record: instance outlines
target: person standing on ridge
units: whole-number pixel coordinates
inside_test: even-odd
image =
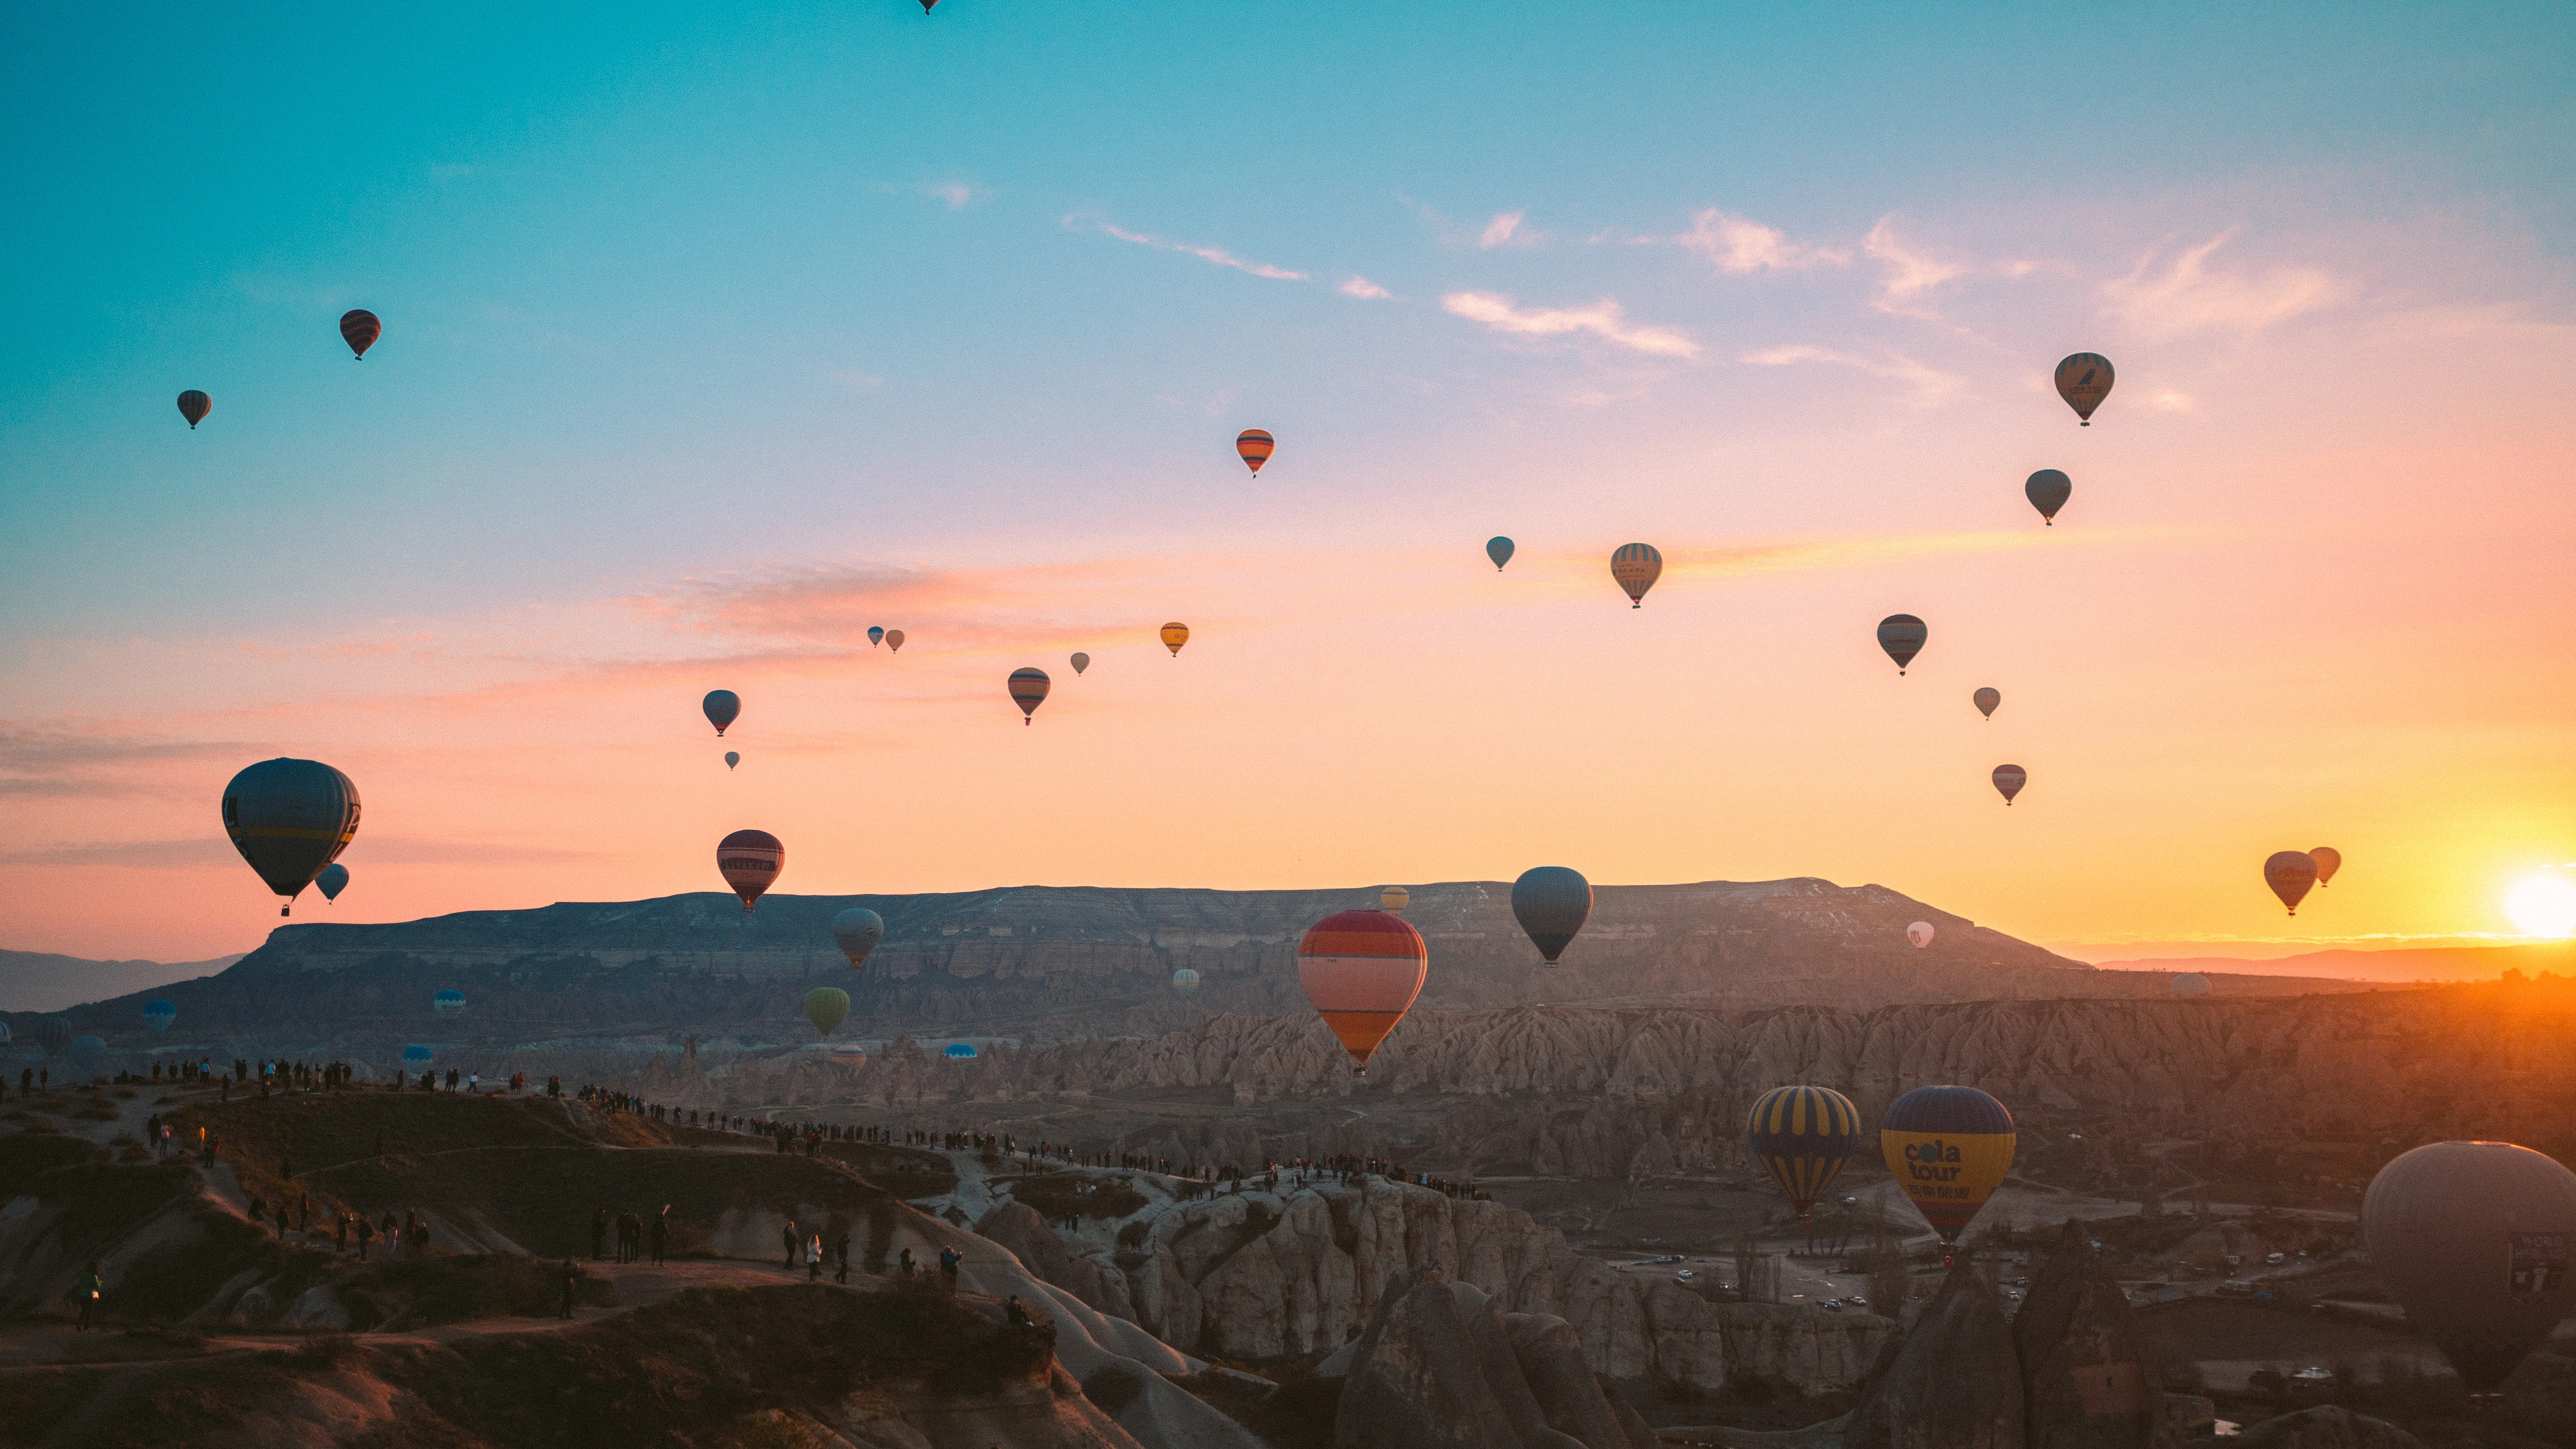
[[[582,1272],[569,1257],[562,1261],[560,1270],[561,1286],[561,1305],[558,1319],[570,1319],[572,1315],[575,1288]]]
[[[73,1290],[78,1312],[75,1332],[91,1330],[93,1311],[103,1292],[103,1282],[100,1276],[98,1261],[90,1260],[77,1278]]]
[[[596,1209],[591,1227],[592,1258],[594,1262],[604,1259],[606,1251],[606,1238],[609,1222],[608,1210],[604,1206]]]
[[[806,1248],[805,1256],[809,1272],[809,1282],[819,1282],[823,1246],[821,1236],[817,1233],[810,1236]]]
[[[654,1220],[651,1227],[651,1262],[658,1267],[664,1264],[669,1236],[669,1205],[666,1205]]]
[[[797,1225],[791,1220],[782,1227],[783,1254],[782,1268],[792,1272],[798,1242],[798,1234]]]
[[[835,1246],[835,1252],[837,1260],[836,1283],[846,1285],[849,1280],[851,1235],[845,1230],[838,1236]]]
[[[939,1256],[940,1269],[945,1276],[947,1285],[952,1293],[955,1289],[962,1260],[953,1248],[943,1247]]]

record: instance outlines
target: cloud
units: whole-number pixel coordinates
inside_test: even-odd
[[[1864,240],[1864,251],[1885,267],[1879,296],[1874,305],[1883,312],[1941,320],[1924,299],[1928,293],[1968,273],[1965,265],[1941,261],[1909,250],[1895,237],[1891,225],[1892,217],[1882,217]]]
[[[1478,237],[1477,246],[1483,250],[1507,246],[1528,247],[1537,245],[1544,237],[1538,232],[1522,232],[1521,228],[1526,216],[1525,210],[1506,213],[1499,213],[1490,220]]]
[[[1149,234],[1128,231],[1105,220],[1068,214],[1062,221],[1067,229],[1078,231],[1091,230],[1133,244],[1195,256],[1206,261],[1268,279],[1299,281],[1309,280],[1307,274],[1262,263],[1248,261],[1220,248],[1200,246],[1172,241]]]
[[[1852,368],[1900,382],[1914,391],[1909,404],[1919,409],[1937,406],[1964,395],[1968,386],[1967,379],[1894,354],[1881,361],[1822,347],[1800,344],[1777,347],[1745,354],[1740,361],[1757,366],[1786,366],[1816,362]]]
[[[1848,251],[1816,248],[1790,240],[1783,231],[1712,208],[1694,213],[1692,231],[1671,239],[1729,274],[1743,275],[1765,270],[1803,270],[1821,264],[1844,265],[1852,258]]]
[[[1606,297],[1586,307],[1520,309],[1512,299],[1495,293],[1470,291],[1445,294],[1441,303],[1450,314],[1483,324],[1496,331],[1523,336],[1546,337],[1588,332],[1624,348],[1657,356],[1689,358],[1698,356],[1699,346],[1679,330],[1629,322],[1617,300]]]
[[[2147,405],[2153,410],[2171,413],[2193,413],[2199,410],[2195,400],[2185,393],[2173,388],[2164,388],[2148,394]]]
[[[71,797],[125,793],[136,786],[122,776],[135,769],[169,761],[244,755],[256,747],[225,741],[193,741],[118,734],[101,727],[62,729],[33,728],[0,722],[0,796]]]
[[[918,188],[921,194],[939,200],[952,210],[963,209],[992,196],[991,190],[981,184],[962,178],[953,177],[939,182],[922,182]]]
[[[2333,304],[2343,289],[2323,270],[2301,267],[2275,268],[2259,278],[2210,270],[2208,259],[2234,236],[2233,230],[2180,254],[2160,271],[2154,269],[2157,253],[2149,252],[2128,276],[2104,284],[2105,310],[2151,336],[2171,337],[2210,329],[2252,333],[2294,316]]]
[[[1391,292],[1361,276],[1353,275],[1344,281],[1337,289],[1343,295],[1364,299],[1386,299],[1392,296]]]

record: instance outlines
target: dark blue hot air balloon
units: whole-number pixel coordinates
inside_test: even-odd
[[[977,1049],[971,1044],[959,1042],[948,1045],[943,1050],[943,1056],[950,1060],[961,1061],[975,1059],[978,1055]]]
[[[335,861],[318,872],[314,881],[315,886],[325,897],[327,901],[335,901],[337,896],[346,888],[350,878],[349,869]]]
[[[349,845],[360,820],[360,799],[351,779],[337,769],[315,761],[280,758],[254,764],[236,775],[222,793],[222,819],[228,835],[243,857],[273,892],[289,901],[280,914],[288,915],[292,900]]]
[[[739,696],[730,690],[718,689],[707,693],[702,702],[702,710],[721,738],[726,729],[739,715],[741,707]]]
[[[44,1056],[50,1057],[59,1055],[70,1047],[74,1036],[73,1026],[67,1017],[48,1016],[39,1019],[36,1024],[34,1036],[37,1047]]]
[[[405,1047],[401,1054],[401,1060],[408,1066],[414,1068],[426,1067],[434,1058],[434,1051],[426,1045],[413,1044]]]
[[[433,1009],[441,1015],[451,1017],[458,1015],[466,1008],[467,999],[461,991],[450,988],[437,991],[432,998]]]
[[[1504,536],[1496,536],[1488,540],[1486,551],[1498,572],[1502,570],[1515,552],[1514,540]]]
[[[174,1003],[166,999],[155,999],[146,1004],[142,1012],[143,1019],[148,1028],[155,1032],[165,1031],[175,1020],[177,1009]]]
[[[1594,897],[1588,880],[1578,872],[1562,866],[1542,866],[1522,873],[1511,890],[1511,904],[1515,917],[1551,967],[1587,921]]]

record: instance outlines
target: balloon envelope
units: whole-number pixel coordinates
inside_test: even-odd
[[[42,1054],[49,1057],[61,1053],[70,1046],[74,1032],[68,1017],[48,1016],[38,1020],[35,1030],[35,1043]]]
[[[1632,600],[1632,608],[1641,608],[1642,598],[1659,577],[1663,564],[1660,553],[1653,546],[1642,543],[1630,543],[1615,550],[1610,563],[1614,579]]]
[[[1380,893],[1380,908],[1391,913],[1400,914],[1410,905],[1410,893],[1408,888],[1400,886],[1387,886]]]
[[[871,626],[866,632],[871,642],[872,648],[882,643],[887,631],[880,626]]]
[[[353,309],[343,314],[339,322],[340,333],[359,361],[381,336],[382,326],[379,318],[371,312],[363,309]]]
[[[334,861],[316,874],[314,884],[327,900],[334,900],[346,887],[350,879],[350,873],[345,866]]]
[[[2009,1113],[1997,1099],[1973,1087],[1943,1085],[1919,1087],[1897,1098],[1882,1121],[1881,1144],[1889,1170],[1945,1244],[1955,1241],[2004,1180],[2013,1159],[2017,1133]]]
[[[177,1009],[175,1004],[166,999],[155,999],[144,1006],[142,1015],[147,1028],[156,1032],[165,1031],[175,1020]]]
[[[434,1052],[429,1046],[415,1044],[404,1047],[400,1057],[404,1063],[415,1067],[425,1065],[434,1059]]]
[[[461,991],[453,989],[443,989],[433,994],[432,1003],[433,1009],[443,1016],[454,1016],[460,1014],[467,1007],[467,999]]]
[[[1515,552],[1514,540],[1504,536],[1496,536],[1488,540],[1485,550],[1499,572],[1503,569]]]
[[[1238,455],[1247,465],[1253,474],[1257,475],[1263,465],[1272,455],[1275,449],[1275,440],[1271,434],[1262,429],[1249,429],[1238,435],[1237,444]]]
[[[821,1034],[828,1036],[849,1014],[850,1000],[846,992],[835,987],[818,987],[809,991],[804,998],[803,1007],[806,1016]]]
[[[1171,977],[1171,985],[1178,992],[1185,994],[1195,992],[1200,986],[1200,974],[1189,968],[1179,968],[1174,971]]]
[[[1558,866],[1541,866],[1526,871],[1515,881],[1510,898],[1515,918],[1541,952],[1546,964],[1553,965],[1588,919],[1593,903],[1593,891],[1587,879],[1574,869]]]
[[[741,706],[740,698],[733,691],[720,689],[707,693],[702,702],[703,712],[721,738],[726,728],[738,718]]]
[[[224,789],[221,812],[226,831],[239,852],[272,891],[290,901],[348,846],[358,825],[361,811],[357,790],[345,774],[320,762],[281,758],[257,763],[239,772]]]
[[[177,400],[178,409],[193,430],[211,410],[211,399],[205,392],[191,389],[179,394]]]
[[[1087,653],[1081,652],[1075,652],[1069,657],[1071,665],[1078,676],[1082,675],[1087,669],[1090,659]]]
[[[2043,469],[2031,474],[2025,484],[2026,497],[2049,525],[2053,527],[2053,518],[2071,496],[2071,479],[2064,472],[2054,469]]]
[[[2070,355],[2060,362],[2054,376],[2055,385],[2062,398],[2075,410],[2085,426],[2089,426],[2089,418],[2113,387],[2114,370],[2110,361],[2101,355],[2087,352]]]
[[[728,750],[723,757],[729,770],[738,766],[740,756],[738,752]]]
[[[1190,631],[1186,624],[1176,621],[1168,622],[1160,628],[1159,636],[1174,657],[1190,638]]]
[[[1991,776],[1992,784],[2003,795],[2008,807],[2027,782],[2027,771],[2016,765],[2007,764],[1996,767]]]
[[[1911,944],[1919,949],[1927,946],[1935,936],[1935,929],[1929,922],[1917,921],[1906,927],[1906,935]]]
[[[1305,931],[1298,948],[1299,977],[1305,994],[1364,1075],[1367,1061],[1416,1000],[1427,975],[1427,948],[1419,932],[1398,917],[1382,911],[1354,910],[1328,916]]]
[[[1880,646],[1899,667],[1901,675],[1927,642],[1928,630],[1923,620],[1909,614],[1895,614],[1883,619],[1877,627],[1876,636]]]
[[[2262,869],[2266,884],[2283,903],[2292,917],[2296,907],[2318,880],[2318,863],[2306,852],[2282,851],[2268,857]]]
[[[874,910],[852,907],[837,913],[829,924],[833,937],[853,968],[858,968],[882,940],[885,928],[883,919]]]
[[[2169,988],[2171,994],[2180,997],[2210,995],[2213,984],[2206,975],[2199,973],[2181,973],[2172,978]]]
[[[951,1060],[972,1060],[978,1056],[977,1048],[968,1043],[959,1042],[950,1044],[943,1049],[943,1056]]]
[[[1774,1088],[1762,1095],[1751,1108],[1747,1127],[1748,1145],[1803,1218],[1862,1146],[1861,1115],[1846,1096],[1829,1088],[1801,1085]]]
[[[2326,886],[2340,869],[2341,859],[2340,852],[2331,847],[2316,847],[2306,852],[2316,864],[2317,885]]]
[[[774,835],[758,830],[739,830],[723,838],[717,850],[717,862],[721,876],[743,901],[745,914],[751,914],[757,901],[783,870],[784,846]]]
[[[1051,687],[1050,677],[1040,669],[1024,667],[1014,671],[1008,678],[1007,687],[1010,698],[1022,709],[1025,723],[1033,723],[1034,710],[1046,699]]]
[[[886,631],[885,638],[886,645],[890,650],[898,653],[906,637],[904,631],[896,629]]]
[[[2002,698],[1999,691],[1991,687],[1981,687],[1972,694],[1972,701],[1983,716],[1990,718],[1995,710],[2000,704]]]
[[[2406,1326],[2431,1338],[2447,1355],[2471,1393],[2492,1392],[2576,1307],[2576,1174],[2543,1153],[2503,1142],[2451,1141],[2417,1147],[2383,1166],[2366,1193],[2361,1216],[2367,1253],[2383,1284],[2404,1307]]]

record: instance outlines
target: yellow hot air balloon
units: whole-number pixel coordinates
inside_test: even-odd
[[[1401,914],[1410,904],[1410,893],[1407,887],[1399,886],[1387,886],[1381,892],[1380,905],[1382,910],[1395,914]]]
[[[1186,624],[1176,621],[1166,623],[1160,629],[1160,638],[1175,658],[1190,637],[1190,630]]]
[[[2017,1135],[2009,1111],[1992,1096],[1970,1086],[1942,1085],[1916,1088],[1897,1098],[1882,1121],[1882,1147],[1890,1172],[1946,1246],[1955,1242],[2005,1179],[2014,1156]]]

